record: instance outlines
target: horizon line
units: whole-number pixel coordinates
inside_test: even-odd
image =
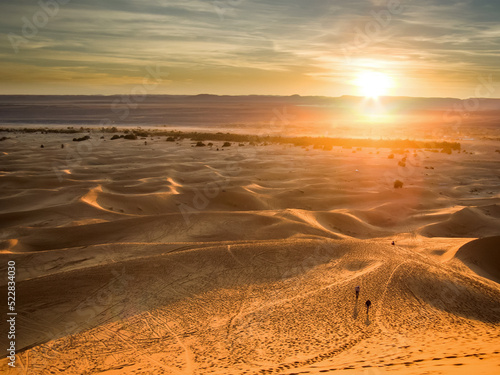
[[[405,96],[407,95],[394,96],[388,95],[380,96],[376,99],[358,95],[350,95],[346,94],[339,96],[311,95],[307,95],[293,94],[289,95],[267,94],[245,94],[241,95],[223,94],[218,94],[200,93],[198,94],[145,94],[144,97],[159,97],[166,96],[189,97],[209,96],[218,97],[264,97],[287,98],[297,97],[304,98],[328,98],[332,99],[353,98],[365,100],[394,99],[438,99],[459,100],[463,101],[472,99],[483,100],[500,100],[500,97],[469,97],[465,98],[451,97],[427,96]],[[103,97],[126,96],[130,94],[123,94],[117,93],[115,94],[0,94],[0,97]]]

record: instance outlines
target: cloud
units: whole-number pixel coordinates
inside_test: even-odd
[[[496,75],[500,73],[497,63],[499,55],[500,31],[497,20],[500,4],[484,0],[469,1],[433,0],[401,0],[402,11],[390,14],[390,20],[376,28],[377,15],[388,15],[388,0],[317,1],[297,0],[151,0],[71,1],[63,6],[31,37],[22,34],[27,19],[31,23],[41,9],[37,1],[23,0],[12,2],[1,0],[3,11],[0,17],[0,53],[2,72],[0,82],[7,83],[10,91],[17,83],[24,88],[31,82],[36,85],[67,82],[78,93],[78,85],[86,84],[86,90],[96,82],[102,87],[108,83],[116,90],[122,81],[124,87],[140,77],[146,65],[159,62],[172,71],[173,87],[185,92],[233,93],[235,85],[230,80],[237,80],[239,90],[256,87],[251,83],[266,78],[275,87],[265,86],[266,93],[286,94],[284,87],[292,93],[300,92],[301,86],[307,85],[310,92],[316,86],[319,95],[338,95],[350,93],[349,77],[361,68],[390,69],[394,76],[424,77],[428,80],[438,76],[442,84],[442,95],[449,95],[447,86],[460,89],[456,96],[466,95],[473,88],[475,75],[489,73]],[[17,53],[13,50],[9,34],[25,38]],[[362,44],[360,31],[370,42]],[[337,83],[334,89],[327,89],[332,82]],[[57,0],[41,0],[48,4]],[[294,79],[298,86],[293,88]],[[282,85],[288,79],[291,83]]]

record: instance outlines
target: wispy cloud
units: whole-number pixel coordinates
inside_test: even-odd
[[[483,0],[452,1],[448,0],[401,0],[402,11],[393,14],[377,29],[373,27],[377,15],[388,15],[388,0],[353,0],[344,2],[321,0],[244,0],[240,1],[154,0],[69,1],[66,5],[58,4],[58,10],[42,27],[36,27],[36,14],[44,11],[36,0],[20,0],[15,2],[1,1],[3,11],[0,17],[0,78],[2,93],[56,92],[110,93],[124,91],[142,77],[144,68],[149,65],[159,63],[169,72],[169,82],[157,92],[180,93],[253,93],[341,95],[352,93],[351,76],[361,69],[385,69],[395,77],[401,77],[399,88],[393,93],[405,95],[424,95],[466,96],[473,90],[477,74],[499,75],[500,30],[497,19],[500,14],[500,3]],[[35,24],[36,32],[29,36],[22,32],[27,20]],[[355,44],[360,31],[370,37],[369,43]],[[16,53],[12,45],[12,35],[22,38]],[[224,7],[223,18],[217,11],[217,6]],[[58,0],[41,0],[49,6]],[[440,80],[439,90],[431,81],[436,79]]]

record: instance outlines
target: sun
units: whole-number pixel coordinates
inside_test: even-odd
[[[372,98],[376,98],[383,95],[386,95],[391,87],[393,86],[393,80],[387,75],[383,73],[372,71],[367,71],[359,74],[355,81],[355,85],[359,88],[361,94],[366,97]]]

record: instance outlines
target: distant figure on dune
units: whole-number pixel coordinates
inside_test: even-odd
[[[358,299],[360,290],[360,286],[356,286],[355,289],[356,300]]]
[[[370,305],[371,307],[371,301],[369,300],[367,300],[365,304],[367,309],[367,314],[368,316]]]
[[[391,245],[392,243],[393,247],[395,245],[395,241],[392,241]]]

